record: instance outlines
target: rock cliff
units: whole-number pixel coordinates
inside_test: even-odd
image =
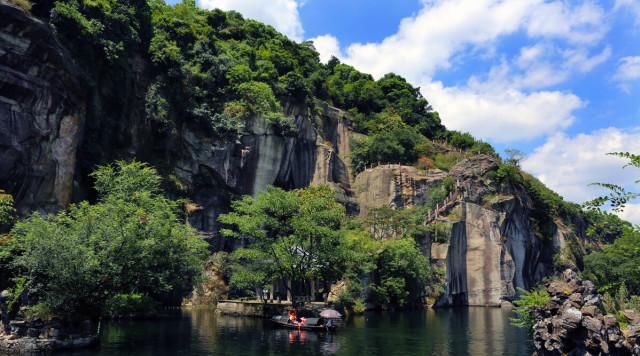
[[[535,232],[531,198],[526,191],[513,185],[500,186],[488,176],[500,163],[492,156],[476,155],[460,161],[448,172],[395,165],[382,165],[354,175],[349,157],[351,148],[350,120],[343,111],[322,103],[284,103],[284,114],[295,122],[296,134],[283,135],[265,118],[256,115],[247,121],[244,133],[236,140],[219,140],[187,123],[179,123],[169,135],[145,119],[143,99],[149,82],[146,59],[134,53],[111,72],[98,71],[93,83],[84,83],[81,72],[50,26],[4,1],[0,0],[0,173],[0,187],[9,191],[15,198],[19,211],[24,215],[34,210],[53,211],[63,208],[71,202],[92,196],[87,175],[97,165],[120,159],[136,159],[153,163],[166,178],[169,192],[187,197],[195,203],[189,222],[207,235],[214,250],[229,247],[224,239],[216,237],[218,215],[228,210],[230,200],[244,194],[254,194],[271,185],[287,188],[305,187],[311,184],[330,184],[351,214],[366,215],[370,209],[380,207],[404,208],[429,204],[433,189],[441,186],[445,177],[451,177],[461,192],[460,215],[453,224],[448,241],[427,249],[446,265],[446,290],[437,305],[499,305],[502,300],[513,298],[517,287],[529,288],[553,272],[553,255],[562,245],[568,230],[560,220],[551,221],[546,238]]]
[[[411,166],[388,164],[366,169],[355,177],[353,185],[361,216],[366,216],[370,209],[384,207],[399,209],[419,206],[430,203],[430,192],[439,186],[448,174],[438,169],[423,171]]]
[[[18,203],[19,211],[24,214],[33,210],[54,211],[66,206],[72,201],[73,180],[76,170],[76,151],[81,138],[85,111],[84,103],[78,95],[79,87],[65,51],[47,24],[29,16],[18,8],[0,1],[0,101],[0,185],[12,193]]]
[[[357,211],[350,188],[349,121],[343,112],[322,103],[307,105],[292,103],[285,105],[285,114],[295,121],[297,132],[294,136],[281,135],[264,117],[255,116],[247,122],[244,134],[236,141],[222,140],[209,136],[191,125],[183,123],[169,136],[144,119],[144,96],[147,82],[145,60],[135,55],[111,69],[116,75],[98,70],[93,83],[78,83],[85,78],[50,26],[7,2],[0,1],[0,103],[0,185],[14,196],[19,211],[24,215],[34,210],[51,212],[66,207],[69,203],[91,195],[88,173],[97,165],[120,159],[136,159],[150,162],[159,168],[173,190],[190,197],[199,207],[190,218],[191,224],[212,236],[217,232],[217,216],[228,208],[230,200],[242,194],[255,194],[269,185],[291,188],[305,187],[311,184],[328,184],[333,186],[341,200],[350,208]],[[213,248],[222,248],[223,241],[212,241]]]
[[[554,272],[553,256],[564,243],[566,229],[561,221],[553,221],[552,226],[553,234],[544,236],[535,233],[534,218],[531,213],[532,203],[528,193],[522,190],[514,190],[513,186],[500,187],[488,177],[488,173],[495,169],[498,163],[493,157],[479,155],[462,161],[452,168],[450,174],[461,182],[464,192],[464,201],[460,203],[462,213],[459,221],[453,223],[446,258],[446,282],[445,293],[437,302],[438,306],[465,305],[499,306],[501,302],[515,297],[517,288],[529,289]]]

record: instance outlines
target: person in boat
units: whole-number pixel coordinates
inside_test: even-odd
[[[297,318],[297,313],[295,309],[290,309],[288,313],[288,323],[296,324],[298,323]]]
[[[301,318],[297,316],[297,312],[295,309],[291,309],[288,313],[288,323],[291,323],[297,326],[304,324],[304,318]]]

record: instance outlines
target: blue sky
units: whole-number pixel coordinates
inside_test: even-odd
[[[603,154],[612,151],[640,151],[640,0],[341,0],[198,0],[201,7],[231,9],[272,25],[295,40],[313,40],[324,61],[332,55],[376,77],[391,71],[399,73],[421,88],[423,94],[441,114],[444,123],[450,128],[469,132],[491,143],[501,151],[507,148],[517,148],[528,154],[522,166],[571,201],[582,202],[598,192],[587,184],[596,181],[616,182],[631,186],[640,173],[621,169],[622,161]],[[640,204],[629,208],[623,215],[640,223]]]

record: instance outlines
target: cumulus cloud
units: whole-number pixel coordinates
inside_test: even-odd
[[[597,196],[602,192],[601,188],[588,185],[595,182],[603,182],[619,184],[628,187],[638,187],[634,182],[639,178],[640,173],[637,169],[621,167],[627,162],[620,158],[606,155],[606,153],[619,151],[640,152],[640,128],[621,130],[617,128],[606,128],[587,134],[582,134],[572,137],[562,134],[551,136],[546,142],[522,161],[522,168],[533,174],[548,186],[569,200],[580,203],[584,202]],[[637,213],[637,207],[629,207],[625,213],[628,218]]]
[[[314,46],[319,53],[321,62],[326,63],[334,56],[338,58],[344,57],[343,56],[340,49],[340,45],[338,39],[331,35],[326,34],[311,39],[313,42]]]
[[[565,1],[522,0],[516,1],[484,0],[425,1],[423,7],[416,16],[403,19],[396,33],[377,43],[354,43],[345,50],[345,60],[354,65],[378,77],[394,70],[416,82],[432,77],[436,70],[449,68],[452,64],[451,59],[455,54],[473,47],[490,47],[498,38],[524,30],[531,37],[545,39],[560,39],[574,44],[589,45],[598,41],[606,34],[607,28],[604,24],[604,10],[589,1],[573,6]]]
[[[632,222],[634,224],[640,224],[640,204],[628,204],[622,212],[618,214],[622,219]]]
[[[451,129],[471,132],[482,139],[505,143],[531,139],[552,133],[567,127],[574,121],[573,111],[585,105],[578,97],[570,93],[551,91],[536,92],[527,94],[517,90],[495,90],[487,91],[479,90],[482,86],[445,87],[441,82],[435,82],[422,87],[422,91],[440,113],[444,124]]]
[[[603,21],[605,14],[604,10],[595,4],[587,1],[572,7],[568,2],[562,1],[552,1],[550,2],[538,2],[532,6],[527,18],[526,24],[528,34],[532,36],[552,37],[564,39],[576,43],[592,43],[601,39],[606,33],[607,29]]]
[[[379,42],[350,44],[343,52],[337,40],[331,36],[320,36],[317,48],[324,59],[334,55],[359,69],[379,77],[389,72],[396,72],[421,86],[422,92],[440,113],[444,124],[451,128],[470,132],[479,137],[497,142],[508,142],[533,139],[568,127],[574,120],[573,112],[587,104],[573,93],[547,89],[566,81],[572,74],[588,72],[611,56],[610,47],[597,48],[606,31],[603,9],[589,1],[579,3],[563,1],[525,0],[513,1],[491,0],[423,0],[423,7],[416,15],[402,20],[396,33]],[[501,62],[484,73],[475,73],[464,83],[450,87],[435,78],[441,71],[452,69],[467,56],[493,58],[496,54],[496,45],[500,39],[518,33],[524,33],[535,43],[526,45],[514,58],[502,58]]]
[[[292,39],[298,41],[303,40],[303,28],[298,10],[300,5],[296,0],[271,0],[267,1],[261,0],[198,0],[201,7],[210,9],[217,8],[224,10],[233,10],[237,11],[246,17],[261,21],[272,26]]]

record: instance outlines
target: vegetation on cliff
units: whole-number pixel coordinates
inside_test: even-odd
[[[179,219],[179,203],[163,197],[160,187],[160,179],[155,170],[144,164],[119,162],[114,165],[100,166],[93,174],[100,197],[97,204],[82,202],[54,215],[43,216],[37,212],[16,224],[7,240],[0,247],[0,256],[3,270],[10,270],[14,281],[13,296],[17,302],[38,313],[68,317],[93,317],[108,314],[116,315],[129,312],[131,308],[146,307],[156,303],[160,305],[179,305],[192,288],[207,253],[207,247],[196,231]]]
[[[640,252],[640,228],[627,223],[617,225],[615,219],[611,218],[590,226],[590,232],[598,236],[603,236],[607,242],[614,242],[603,247],[601,251],[597,251],[585,257],[585,275],[596,283],[601,291],[613,294],[618,294],[619,299],[626,299],[626,290],[632,295],[640,295]],[[610,183],[595,183],[598,185],[608,189],[609,193],[587,202],[586,206],[597,213],[602,208],[607,206],[616,211],[621,211],[632,201],[638,198],[640,194],[626,190],[624,187]],[[612,153],[610,154],[629,160],[625,167],[640,168],[640,155],[625,152]],[[610,238],[611,234],[619,234],[619,238],[614,240]],[[624,293],[618,293],[621,289]]]
[[[86,135],[111,139],[107,129],[124,116],[113,114],[134,96],[118,92],[127,82],[142,86],[140,113],[156,134],[176,137],[185,126],[221,142],[235,142],[244,134],[247,121],[257,116],[265,117],[278,135],[295,136],[297,127],[286,111],[292,104],[302,104],[312,115],[318,99],[347,111],[357,137],[350,157],[356,172],[376,163],[399,163],[449,171],[458,161],[478,153],[496,155],[492,147],[468,134],[447,130],[421,91],[393,72],[376,79],[334,58],[323,65],[311,42],[295,43],[265,24],[243,18],[239,13],[199,9],[194,0],[187,0],[172,6],[161,0],[53,0],[36,2],[32,13],[47,18],[72,55],[89,98],[108,97],[87,119]],[[17,224],[10,235],[2,235],[0,261],[13,275],[14,296],[28,295],[32,310],[99,315],[130,311],[148,303],[177,304],[189,289],[203,261],[204,245],[178,212],[178,202],[162,197],[158,175],[146,165],[122,164],[102,167],[94,174],[98,203],[82,202],[61,213],[44,217],[36,214]],[[409,210],[375,209],[364,221],[350,222],[328,187],[317,187],[286,192],[277,188],[233,202],[230,212],[219,219],[228,228],[223,233],[241,240],[244,247],[223,258],[228,267],[215,272],[229,280],[232,292],[240,295],[277,281],[292,280],[304,284],[311,280],[346,281],[339,298],[346,304],[362,304],[363,300],[392,305],[408,305],[422,297],[425,286],[437,287],[439,278],[416,241],[426,235],[447,236],[449,226],[446,221],[423,227],[424,208]],[[617,291],[622,286],[638,294],[635,269],[638,231],[608,213],[582,211],[521,170],[516,157],[509,157],[483,178],[496,185],[496,191],[530,198],[535,232],[542,240],[553,235],[559,218],[591,240],[610,242],[621,236],[615,243],[585,258],[586,271],[605,288]],[[0,194],[0,233],[6,232],[15,220],[11,200]],[[593,204],[611,201],[614,207],[636,196],[615,186],[603,185],[613,191]],[[451,188],[434,188],[431,203],[444,199]],[[572,252],[580,268],[586,250],[579,247]],[[621,154],[638,167],[638,156]]]
[[[243,240],[244,247],[236,250],[229,255],[230,265],[228,275],[232,294],[239,296],[258,291],[280,281],[291,281],[293,284],[285,284],[288,292],[295,296],[300,293],[307,294],[306,287],[313,281],[334,282],[342,279],[348,285],[339,296],[339,302],[350,307],[359,300],[363,299],[383,305],[405,305],[419,302],[430,275],[428,259],[422,255],[409,231],[392,235],[380,234],[376,237],[362,229],[359,221],[346,219],[344,209],[335,199],[335,194],[327,185],[290,191],[272,187],[252,198],[248,196],[234,202],[230,213],[221,215],[219,220],[229,228],[223,230],[223,234]],[[370,274],[372,279],[363,285],[360,280],[364,274]],[[327,294],[329,285],[324,286]]]
[[[167,135],[177,134],[184,125],[192,126],[222,140],[234,140],[243,134],[247,119],[259,115],[267,118],[276,130],[285,135],[295,134],[295,124],[282,110],[289,103],[304,104],[313,108],[317,98],[349,112],[354,130],[364,135],[354,152],[353,164],[357,169],[380,162],[414,164],[419,158],[436,155],[428,148],[427,139],[447,140],[455,148],[477,152],[494,153],[488,144],[476,140],[469,134],[446,130],[439,117],[417,88],[398,75],[390,73],[377,80],[334,58],[326,64],[321,63],[312,42],[295,43],[268,25],[248,19],[233,11],[207,10],[197,7],[195,0],[186,0],[175,5],[168,5],[162,0],[130,0],[124,1],[102,0],[58,0],[39,2],[36,7],[37,13],[46,16],[78,60],[85,83],[93,94],[106,89],[98,86],[108,78],[127,78],[143,74],[137,85],[145,86],[144,114],[158,132]],[[95,112],[97,116],[117,116],[113,108],[107,106],[105,113]],[[127,103],[116,93],[111,93],[113,101]],[[143,64],[143,72],[136,74],[131,71]],[[102,125],[113,125],[105,120]]]
[[[626,327],[627,319],[623,311],[635,310],[640,313],[640,272],[638,268],[640,264],[640,229],[610,213],[605,211],[604,208],[620,211],[633,200],[638,198],[638,194],[627,190],[621,186],[609,183],[595,183],[609,190],[608,194],[596,198],[584,204],[587,211],[581,211],[579,216],[583,218],[587,226],[585,237],[595,245],[590,253],[580,252],[583,263],[578,266],[572,266],[583,270],[585,277],[594,282],[600,292],[603,293],[602,306],[605,312],[613,315],[622,326]],[[540,292],[544,290],[538,290],[533,292],[524,292],[516,302],[516,325],[531,328],[535,321],[534,317],[536,309],[547,303]],[[616,156],[626,158],[630,162],[624,167],[633,167],[640,168],[640,156],[629,153],[611,153]],[[560,205],[555,205],[557,212],[564,208]],[[558,199],[547,199],[549,205]],[[572,246],[572,241],[567,241],[568,246]]]

